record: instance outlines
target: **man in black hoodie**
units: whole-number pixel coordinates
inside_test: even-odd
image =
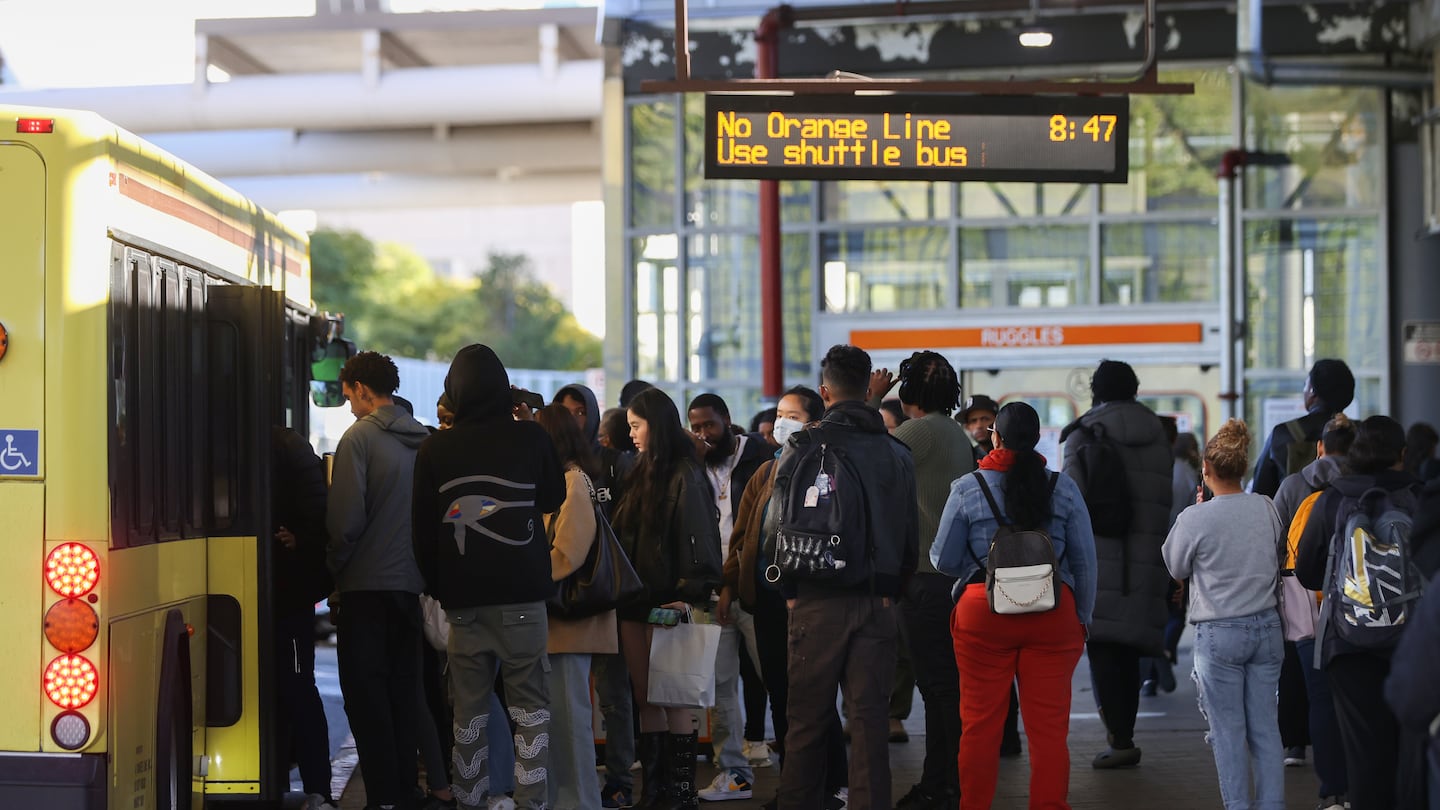
[[[456,406],[454,427],[428,438],[416,456],[413,497],[414,550],[428,592],[441,601],[450,623],[449,659],[455,720],[455,793],[461,807],[484,810],[489,794],[485,727],[496,673],[503,673],[510,717],[516,728],[516,807],[535,810],[545,807],[548,758],[549,701],[545,683],[547,627],[545,600],[555,591],[543,515],[557,510],[565,497],[565,481],[547,433],[535,422],[512,420],[510,383],[505,369],[490,347],[474,343],[458,352],[445,379],[445,392]]]
[[[828,409],[819,423],[787,441],[778,464],[772,507],[792,503],[794,492],[802,492],[812,508],[819,480],[791,479],[796,462],[803,457],[800,440],[842,447],[859,464],[852,464],[864,495],[866,515],[854,518],[865,523],[845,532],[865,537],[870,575],[855,587],[828,586],[812,579],[786,577],[780,581],[789,607],[789,722],[779,796],[779,810],[810,810],[821,806],[827,756],[826,743],[838,689],[843,689],[849,712],[852,745],[849,786],[849,806],[868,808],[892,807],[888,741],[888,703],[895,669],[899,622],[895,604],[918,563],[918,510],[913,460],[906,446],[890,436],[878,411],[864,404],[871,371],[870,356],[856,346],[836,345],[823,358],[820,394]],[[772,518],[783,508],[771,508]]]

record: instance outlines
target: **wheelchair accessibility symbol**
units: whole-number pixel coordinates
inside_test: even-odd
[[[0,476],[10,475],[15,476],[38,476],[39,430],[14,430],[0,428]]]

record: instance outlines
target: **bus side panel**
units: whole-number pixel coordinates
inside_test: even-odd
[[[5,639],[5,654],[0,655],[0,695],[4,696],[3,720],[0,724],[0,751],[41,751],[41,714],[43,697],[42,622],[39,610],[42,602],[43,568],[41,534],[43,530],[43,490],[41,485],[0,481],[0,515],[4,515],[4,533],[0,537],[5,562],[0,567],[0,636]],[[0,785],[0,806],[4,806],[4,788]]]
[[[8,335],[8,345],[0,365],[0,454],[0,515],[4,516],[5,531],[0,536],[0,556],[6,561],[0,568],[0,637],[5,638],[7,654],[0,656],[0,695],[4,698],[6,722],[0,723],[0,751],[39,751],[41,746],[42,650],[43,518],[46,433],[44,429],[45,271],[44,231],[45,167],[38,155],[25,146],[0,143],[0,244],[5,246],[4,292],[0,297],[0,321]]]
[[[242,616],[238,653],[241,675],[238,686],[241,711],[238,721],[224,726],[213,725],[206,730],[206,752],[208,767],[205,794],[259,794],[262,767],[260,737],[260,695],[259,672],[255,664],[260,660],[257,615],[251,612]],[[241,606],[255,606],[259,601],[255,537],[209,538],[208,569],[210,595],[231,595]],[[216,672],[207,672],[209,688],[236,688],[219,684],[233,684],[234,680]],[[208,660],[226,660],[212,649]],[[216,644],[223,639],[213,638],[209,641]]]
[[[190,794],[195,760],[184,756],[184,762],[172,762],[161,749],[162,743],[158,718],[163,714],[160,709],[176,696],[159,694],[165,686],[166,625],[171,611],[178,611],[186,625],[203,627],[205,599],[200,598],[115,621],[110,624],[110,664],[111,692],[115,697],[110,706],[110,755],[109,807],[113,810],[156,806],[161,783],[171,778],[168,770],[173,767],[178,770],[174,780],[181,791]],[[194,716],[185,718],[193,744],[204,739],[195,727]],[[178,696],[194,701],[195,680],[182,685],[170,685],[191,694]],[[196,664],[192,648],[191,668]]]

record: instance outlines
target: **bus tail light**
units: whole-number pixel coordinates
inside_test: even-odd
[[[72,654],[85,650],[94,643],[98,635],[98,617],[94,609],[82,600],[71,598],[56,602],[46,613],[44,621],[44,634],[48,642],[59,651]]]
[[[51,551],[45,562],[45,578],[48,585],[55,593],[68,598],[80,597],[91,591],[99,581],[99,562],[93,551],[88,547],[79,543],[64,543]]]
[[[57,745],[63,749],[73,751],[83,747],[90,736],[90,724],[83,714],[75,711],[65,711],[55,717],[50,729],[52,738]]]
[[[62,655],[53,660],[46,669],[44,676],[44,689],[47,696],[55,705],[63,709],[79,709],[90,703],[95,697],[98,687],[98,676],[94,665],[85,657],[77,655]]]

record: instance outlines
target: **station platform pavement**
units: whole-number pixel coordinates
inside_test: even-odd
[[[1117,810],[1158,808],[1162,810],[1211,810],[1222,807],[1213,757],[1204,739],[1206,724],[1197,707],[1195,687],[1190,678],[1189,628],[1180,649],[1176,692],[1141,698],[1135,743],[1143,749],[1142,763],[1133,769],[1097,770],[1090,767],[1093,756],[1105,748],[1105,730],[1095,710],[1086,659],[1083,655],[1074,677],[1069,745],[1072,764],[1069,801],[1074,810]],[[923,703],[917,691],[911,716],[904,722],[910,742],[891,744],[892,802],[902,797],[919,778],[924,756]],[[1020,758],[1001,760],[998,789],[993,810],[1026,810],[1029,770],[1028,745]],[[1318,802],[1318,785],[1309,758],[1304,767],[1286,767],[1286,810],[1313,810]],[[700,804],[713,810],[757,810],[776,793],[779,773],[774,767],[757,769],[752,799]],[[365,803],[363,781],[357,770],[345,789],[340,804],[342,810],[363,810]],[[699,785],[707,785],[715,772],[707,759],[697,768]]]

